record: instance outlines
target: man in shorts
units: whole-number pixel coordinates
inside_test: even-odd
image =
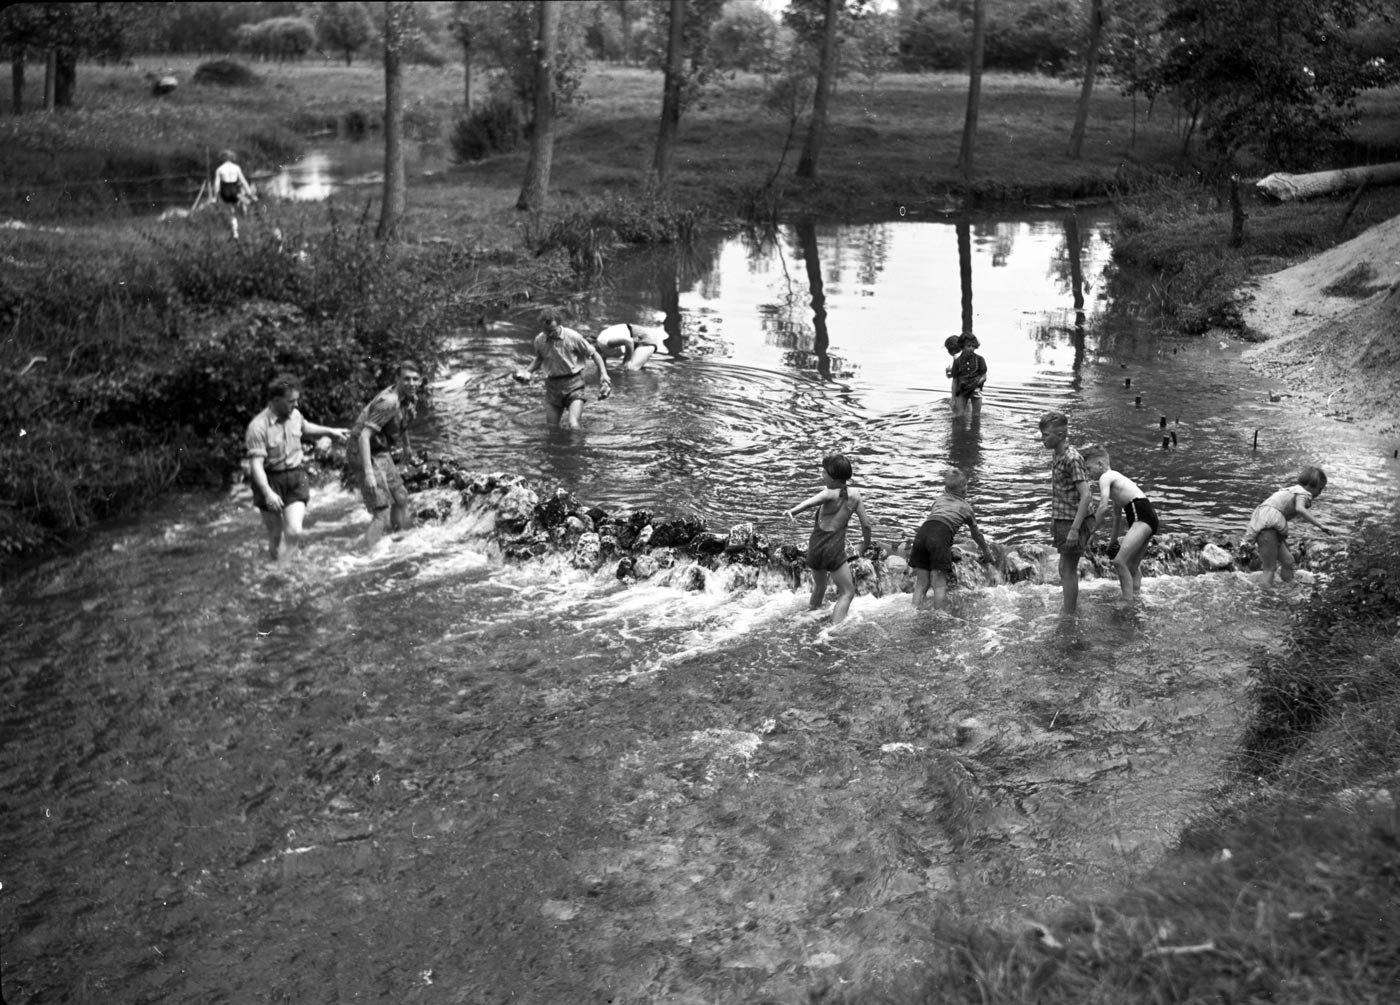
[[[281,556],[283,542],[293,551],[300,543],[304,518],[310,496],[308,480],[303,465],[304,455],[303,440],[308,437],[330,436],[344,443],[347,437],[347,429],[323,426],[306,421],[299,410],[301,387],[296,377],[284,373],[273,378],[268,387],[269,403],[248,425],[245,438],[246,450],[250,464],[254,504],[260,512],[269,543],[269,556],[274,562]]]
[[[407,490],[391,453],[400,448],[407,454],[411,452],[407,434],[407,425],[414,415],[422,380],[420,369],[412,360],[399,363],[395,384],[381,391],[364,407],[350,431],[350,441],[347,453],[347,477],[351,484],[359,487],[363,501],[371,516],[364,541],[367,548],[374,548],[386,530],[397,531],[410,528],[413,522]]]
[[[534,358],[528,368],[515,374],[516,381],[528,383],[535,372],[543,369],[546,377],[545,394],[546,420],[551,427],[562,425],[566,428],[577,429],[585,400],[583,371],[590,359],[596,363],[600,377],[600,398],[607,398],[611,392],[611,382],[602,357],[593,344],[576,331],[562,326],[558,314],[550,309],[541,314],[542,331],[534,338]]]

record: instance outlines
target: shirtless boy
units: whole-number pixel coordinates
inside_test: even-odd
[[[1149,500],[1133,481],[1111,468],[1110,456],[1103,446],[1095,444],[1084,447],[1082,454],[1089,477],[1099,481],[1100,502],[1093,526],[1102,526],[1109,509],[1114,513],[1111,539],[1117,539],[1124,520],[1127,526],[1113,563],[1125,600],[1132,601],[1136,592],[1140,592],[1142,580],[1140,565],[1152,536],[1159,531],[1159,520]]]

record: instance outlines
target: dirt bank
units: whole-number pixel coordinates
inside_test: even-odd
[[[1256,369],[1279,381],[1284,392],[1300,399],[1301,406],[1323,414],[1353,421],[1368,432],[1388,436],[1400,432],[1400,258],[1400,217],[1394,217],[1331,249],[1284,270],[1261,277],[1241,292],[1245,302],[1242,313],[1247,329],[1264,343],[1246,352],[1245,359]]]

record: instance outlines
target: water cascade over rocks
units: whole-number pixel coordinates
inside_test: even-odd
[[[449,460],[420,459],[403,471],[419,520],[452,521],[495,547],[506,560],[527,561],[552,554],[566,557],[575,568],[598,572],[609,566],[623,582],[652,581],[688,590],[801,589],[811,579],[805,563],[805,548],[773,540],[750,521],[717,532],[695,516],[667,518],[644,509],[609,512],[582,502],[562,487],[550,491],[508,474],[469,472]],[[1155,535],[1141,566],[1145,576],[1188,575],[1258,569],[1255,546],[1190,532]],[[970,541],[959,539],[954,546],[954,583],[967,589],[1003,584],[1057,582],[1057,554],[1048,544],[992,545],[996,563],[984,562]],[[909,540],[896,545],[878,544],[849,553],[858,595],[911,592],[914,578],[906,560]],[[1118,546],[1099,538],[1080,562],[1080,578],[1114,577],[1112,558]],[[1336,550],[1321,542],[1293,542],[1299,567],[1327,567]]]

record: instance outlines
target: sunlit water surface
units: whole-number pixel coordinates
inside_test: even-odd
[[[269,568],[245,488],[228,498],[181,500],[7,583],[0,611],[5,870],[0,919],[7,993],[138,1000],[517,1000],[795,1001],[824,980],[913,967],[918,953],[892,942],[949,906],[1014,919],[1129,876],[1161,854],[1222,773],[1239,725],[1250,661],[1274,649],[1306,587],[1266,595],[1240,575],[1148,578],[1140,606],[1124,610],[1111,582],[1086,583],[1077,622],[1060,619],[1057,588],[1025,585],[956,593],[948,615],[916,614],[905,594],[857,599],[850,623],[832,630],[781,577],[719,571],[700,592],[575,569],[560,557],[509,565],[459,523],[427,524],[366,557],[353,548],[365,518],[349,492],[325,486],[313,498],[307,551],[293,567]],[[783,228],[772,241],[714,240],[679,260],[652,253],[618,265],[579,328],[664,315],[674,350],[587,407],[580,433],[545,431],[537,388],[518,389],[508,374],[527,359],[528,324],[459,334],[456,366],[437,386],[417,443],[469,463],[567,486],[588,503],[700,514],[716,525],[770,518],[814,489],[824,452],[849,452],[884,540],[915,527],[948,463],[966,468],[983,527],[1002,541],[1043,540],[1049,463],[1035,426],[1043,409],[1067,411],[1075,441],[1103,440],[1176,528],[1238,532],[1251,507],[1301,462],[1319,460],[1331,477],[1321,514],[1350,531],[1391,508],[1398,478],[1386,447],[1278,402],[1238,363],[1238,346],[1151,338],[1129,306],[1104,300],[1107,249],[1099,226],[1056,220]],[[980,419],[949,418],[942,340],[969,316],[992,372]],[[801,544],[804,529],[771,524],[770,532]],[[824,318],[812,310],[813,275],[820,274]]]

